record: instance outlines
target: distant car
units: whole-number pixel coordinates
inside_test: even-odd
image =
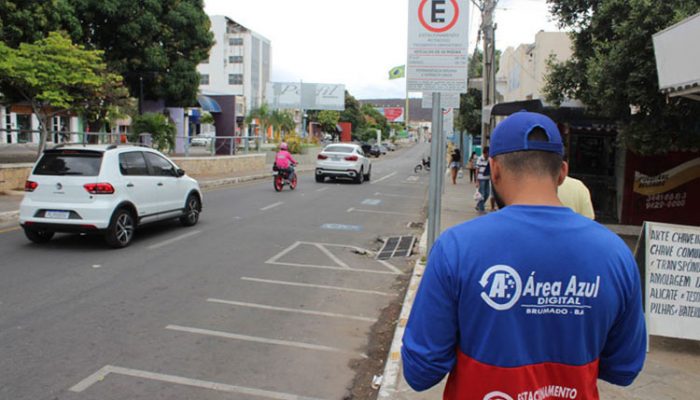
[[[212,141],[212,137],[208,136],[196,136],[192,138],[190,142],[192,146],[208,146],[210,145]]]
[[[371,164],[363,151],[361,146],[354,144],[332,144],[327,146],[318,154],[316,163],[315,176],[316,182],[323,183],[326,177],[337,178],[348,178],[352,179],[357,183],[370,180],[371,176]]]
[[[379,145],[378,146],[381,154],[384,155],[388,153],[388,148],[383,144]]]
[[[367,143],[362,143],[361,147],[363,151],[367,156],[371,156],[378,157],[382,154],[381,153],[379,149],[376,145],[372,145]]]
[[[116,248],[127,247],[131,242],[136,228],[147,223],[178,218],[183,226],[192,226],[197,224],[202,207],[202,194],[198,182],[189,177],[165,156],[153,149],[129,145],[69,145],[44,151],[25,184],[25,195],[21,203],[19,221],[28,239],[36,243],[48,242],[56,232],[77,233],[97,233],[103,235],[108,245]]]
[[[381,149],[379,145],[377,145],[375,144],[371,146],[370,153],[376,157],[378,157],[382,154]]]
[[[396,149],[396,145],[394,143],[388,142],[384,144],[385,145],[389,151],[395,151]]]

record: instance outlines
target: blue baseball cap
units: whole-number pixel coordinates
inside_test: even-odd
[[[540,151],[553,152],[563,156],[564,150],[561,135],[557,126],[550,118],[542,114],[523,111],[513,114],[500,123],[495,129],[491,136],[490,149],[490,156],[493,157],[502,154],[520,151],[536,150]],[[548,137],[549,141],[529,141],[528,137],[534,128],[542,128]]]

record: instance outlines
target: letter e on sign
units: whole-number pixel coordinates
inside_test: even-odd
[[[437,33],[441,33],[451,30],[457,23],[460,16],[460,10],[457,0],[422,0],[418,9],[418,17],[421,24],[424,28],[431,32]]]

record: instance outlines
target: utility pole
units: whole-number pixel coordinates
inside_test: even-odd
[[[483,57],[482,80],[482,112],[487,107],[495,104],[495,74],[496,70],[495,61],[495,33],[496,27],[493,22],[495,10],[499,0],[471,0],[480,11],[482,19],[480,30],[483,38]],[[487,136],[490,136],[491,128],[490,118],[488,122],[482,122],[481,141],[482,149],[487,143]]]

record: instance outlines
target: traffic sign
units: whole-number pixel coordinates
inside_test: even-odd
[[[408,37],[408,61],[406,70],[407,84],[408,91],[425,91],[453,93],[467,93],[468,32],[469,13],[468,0],[409,0]]]

